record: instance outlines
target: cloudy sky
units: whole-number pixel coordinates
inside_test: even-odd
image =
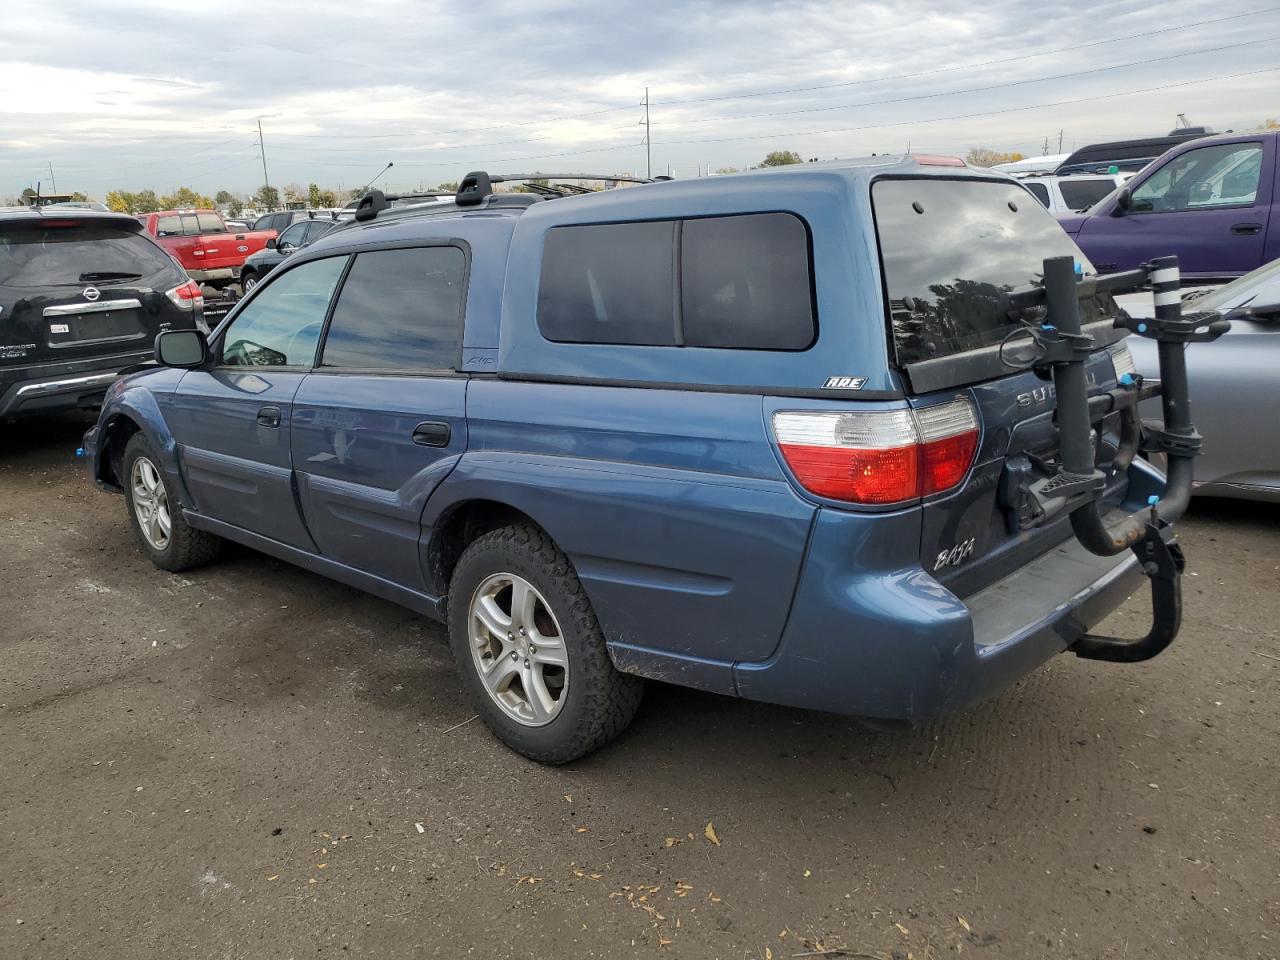
[[[693,176],[703,167],[746,166],[778,148],[824,158],[906,150],[963,153],[975,145],[1040,154],[1047,138],[1051,152],[1101,140],[1166,133],[1181,112],[1198,124],[1241,130],[1280,113],[1280,6],[1236,1],[1077,0],[1069,5],[1004,0],[972,5],[914,0],[887,2],[705,2],[444,4],[403,0],[175,3],[171,0],[8,0],[0,41],[0,198],[53,175],[61,191],[82,190],[99,197],[112,188],[252,191],[264,181],[256,123],[261,118],[270,181],[360,186],[393,160],[384,182],[393,189],[458,179],[468,169],[645,172],[641,98],[650,90],[653,172]]]

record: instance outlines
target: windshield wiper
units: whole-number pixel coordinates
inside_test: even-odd
[[[118,280],[134,280],[141,279],[142,275],[134,273],[114,271],[91,271],[89,272],[81,273],[78,278],[80,282],[102,282]]]

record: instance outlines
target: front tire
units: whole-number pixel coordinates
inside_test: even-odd
[[[244,295],[247,295],[260,282],[258,277],[254,271],[244,271],[241,275],[241,287]]]
[[[159,458],[144,435],[139,431],[133,435],[126,444],[122,460],[123,482],[130,524],[143,550],[157,567],[172,572],[178,572],[211,562],[219,552],[222,542],[217,536],[191,527],[182,517],[181,504],[171,492]]]
[[[571,563],[544,532],[526,524],[495,530],[476,539],[464,552],[454,571],[449,593],[449,632],[455,658],[475,708],[491,731],[512,750],[544,764],[568,763],[606,744],[627,728],[640,704],[644,681],[617,671],[608,655],[602,631]]]

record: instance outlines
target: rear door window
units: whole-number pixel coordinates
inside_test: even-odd
[[[199,229],[202,234],[217,233],[221,233],[226,232],[225,226],[219,217],[213,214],[205,213],[198,213],[196,217]]]
[[[182,230],[183,236],[196,236],[200,235],[200,228],[195,214],[184,214],[181,216]]]
[[[76,224],[57,226],[36,223],[7,225],[0,230],[0,286],[21,287],[37,287],[109,282],[112,276],[150,278],[162,272],[177,272],[172,260],[152,241],[142,235],[106,225]]]
[[[158,216],[157,227],[157,235],[161,237],[174,236],[178,236],[182,234],[182,224],[181,219],[178,215]]]
[[[1065,204],[1071,211],[1082,211],[1091,207],[1114,191],[1116,185],[1114,181],[1109,179],[1091,179],[1087,180],[1062,180],[1057,183]]]
[[[459,356],[466,261],[464,252],[454,245],[374,251],[358,255],[343,285],[325,337],[321,366],[328,368],[369,369],[399,371],[452,370]]]
[[[538,325],[544,337],[555,342],[739,349],[804,350],[814,342],[816,330],[808,230],[801,219],[786,212],[709,218],[558,227],[549,231],[545,243],[538,301]]]
[[[996,345],[1021,326],[1001,308],[1001,293],[1042,283],[1044,258],[1071,255],[1091,274],[1092,266],[1048,211],[1027,199],[1025,191],[1016,184],[976,180],[920,179],[882,179],[873,184],[871,194],[897,359],[903,365]],[[1081,320],[1085,323],[1115,314],[1114,300],[1106,294],[1081,303]]]

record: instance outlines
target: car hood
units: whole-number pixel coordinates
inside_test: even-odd
[[[1084,222],[1088,218],[1088,214],[1074,213],[1058,214],[1056,218],[1066,232],[1071,236],[1075,236],[1079,233]]]

